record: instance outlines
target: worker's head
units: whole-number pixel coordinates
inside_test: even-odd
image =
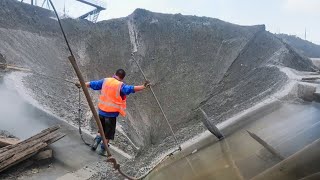
[[[123,80],[126,74],[124,70],[122,69],[118,69],[115,74],[119,79],[119,80]]]

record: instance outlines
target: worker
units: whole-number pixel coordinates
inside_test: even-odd
[[[126,96],[132,93],[144,90],[150,86],[150,81],[145,81],[144,85],[135,86],[126,84],[122,82],[126,74],[126,72],[122,69],[118,69],[112,77],[95,81],[85,82],[86,87],[90,88],[94,90],[101,90],[98,106],[99,117],[103,128],[108,145],[109,147],[109,140],[114,140],[115,131],[116,127],[116,119],[119,115],[126,116]],[[100,135],[99,133],[95,138],[91,146],[91,150],[95,151],[100,143],[101,141],[101,146],[99,154],[106,155],[106,151]],[[75,84],[80,87],[79,83]]]

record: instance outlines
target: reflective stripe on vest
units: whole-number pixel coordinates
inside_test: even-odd
[[[122,98],[120,95],[120,93],[121,87],[123,83],[114,78],[106,78],[103,83],[98,106],[100,110],[107,112],[118,112],[123,116],[127,115],[126,114],[125,112],[126,108],[126,98],[122,99]]]
[[[126,108],[124,108],[119,105],[113,103],[101,101],[99,98],[99,103],[106,105],[106,106],[110,106],[116,108],[123,109],[121,110],[126,110]]]

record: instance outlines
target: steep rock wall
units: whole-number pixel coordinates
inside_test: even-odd
[[[154,13],[142,9],[138,9],[128,17],[104,21],[94,24],[89,22],[69,19],[63,20],[63,24],[83,74],[87,80],[100,79],[113,74],[116,69],[124,68],[128,74],[125,80],[128,84],[139,84],[143,83],[143,77],[131,56],[132,52],[148,78],[154,84],[153,88],[174,129],[181,141],[189,138],[203,130],[197,108],[202,107],[212,119],[216,123],[223,121],[227,118],[251,106],[279,89],[286,81],[286,76],[277,69],[281,66],[285,66],[299,70],[311,71],[315,69],[308,59],[303,58],[287,45],[266,31],[263,25],[253,26],[240,26],[212,18]],[[59,78],[77,80],[67,60],[68,52],[53,14],[49,11],[10,0],[2,0],[0,4],[0,53],[6,56],[9,63],[29,68],[41,73]],[[142,148],[149,147],[150,144],[157,144],[171,135],[168,127],[150,91],[130,95],[128,99],[128,117],[119,119],[119,124],[135,146]],[[40,102],[43,106],[72,124],[77,124],[74,120],[76,113],[77,90],[73,85],[57,80],[49,80],[38,75],[30,75],[25,78],[25,84],[34,98]],[[128,147],[128,139],[118,133],[117,144],[128,151],[133,150]],[[83,101],[85,119],[91,119],[91,114],[88,110],[85,101]],[[95,102],[97,102],[98,92],[92,92]],[[87,129],[94,131],[89,124],[85,124]],[[187,134],[178,134],[185,129]]]

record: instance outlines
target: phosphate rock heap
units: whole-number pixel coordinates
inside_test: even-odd
[[[127,17],[98,22],[94,24],[85,20],[64,19],[62,23],[66,31],[67,36],[86,80],[97,80],[113,74],[116,69],[122,68],[127,71],[126,83],[131,84],[137,84],[143,82],[143,76],[132,59],[131,53],[135,51],[135,58],[152,84],[156,94],[179,140],[183,141],[205,130],[200,120],[198,109],[200,107],[212,118],[215,123],[221,122],[237,113],[250,107],[280,89],[287,81],[287,76],[279,70],[283,67],[287,67],[300,71],[316,71],[310,60],[300,55],[296,51],[272,34],[266,31],[264,25],[248,26],[241,26],[222,21],[214,18],[155,13],[142,9],[137,9]],[[76,81],[76,77],[67,59],[69,55],[56,20],[53,13],[47,10],[10,0],[1,0],[0,5],[0,52],[5,55],[8,63],[24,67],[48,75]],[[125,135],[119,131],[115,144],[129,153],[135,154],[147,149],[151,146],[165,143],[165,147],[170,147],[174,145],[169,129],[151,93],[152,92],[131,95],[128,99],[128,117],[117,119]],[[76,124],[75,117],[77,109],[77,89],[72,85],[56,80],[49,80],[40,76],[29,74],[24,77],[25,85],[37,101],[52,112],[72,124]],[[83,101],[85,111],[84,119],[92,119],[91,114]],[[90,131],[95,131],[95,127],[89,125],[85,127]],[[98,93],[93,93],[94,100],[97,102]]]

